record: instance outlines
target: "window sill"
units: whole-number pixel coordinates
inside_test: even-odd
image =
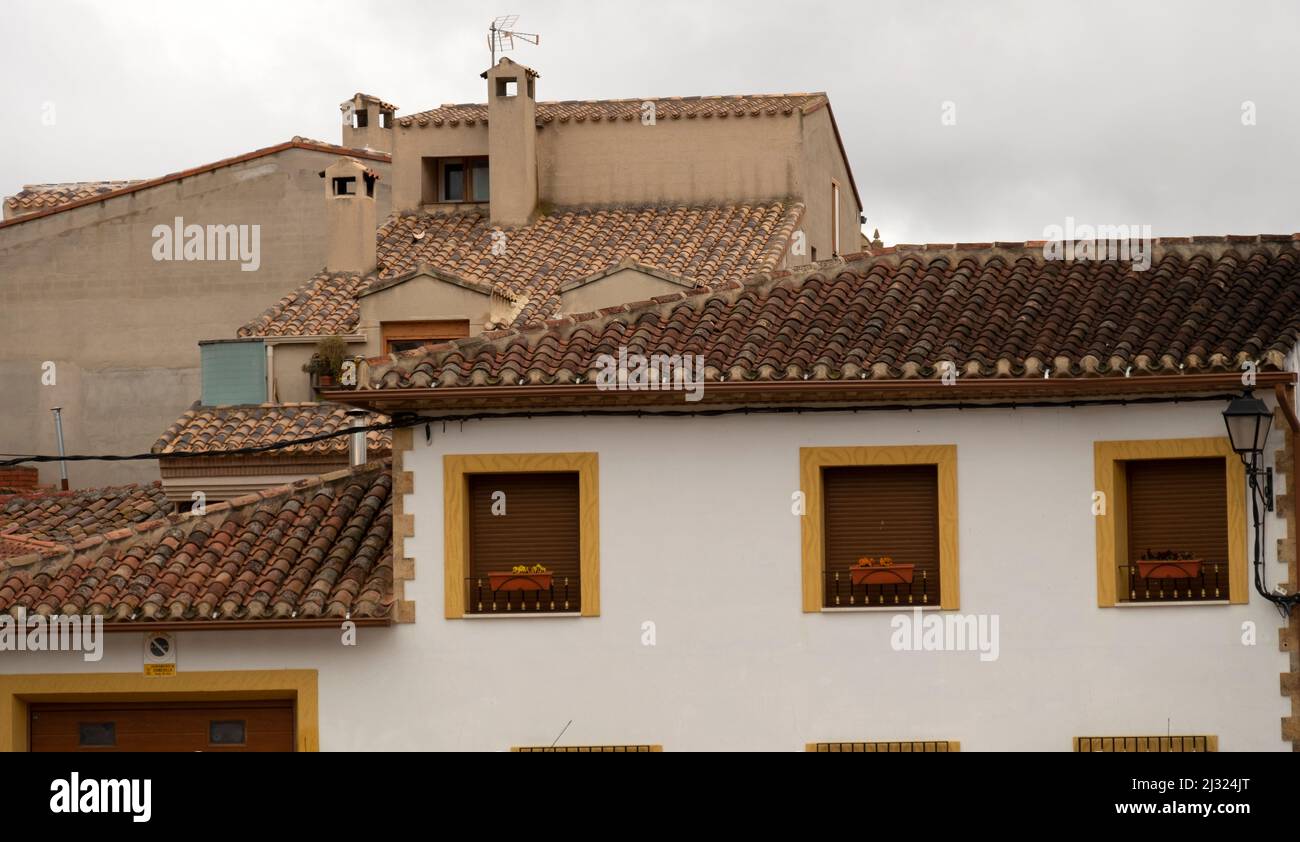
[[[1206,600],[1156,601],[1145,602],[1129,601],[1118,601],[1111,607],[1126,608],[1165,608],[1185,606],[1226,606],[1232,604],[1230,600],[1223,599],[1221,600]]]
[[[520,612],[509,613],[505,612],[497,613],[465,613],[460,619],[473,620],[502,620],[525,619],[529,620],[559,618],[579,618],[585,616],[578,612],[532,612],[528,613]]]

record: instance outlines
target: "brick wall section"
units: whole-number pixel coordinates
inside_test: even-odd
[[[39,472],[35,467],[15,466],[16,467],[0,468],[0,489],[16,491],[33,491],[38,488],[39,478]]]

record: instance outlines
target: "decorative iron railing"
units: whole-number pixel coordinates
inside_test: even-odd
[[[465,608],[467,613],[479,614],[540,613],[576,613],[580,611],[580,578],[547,574],[498,574],[494,573],[465,579]]]
[[[1145,562],[1121,565],[1122,601],[1133,602],[1194,601],[1223,601],[1229,598],[1228,566],[1226,562],[1216,561],[1197,561],[1194,568],[1186,567],[1187,562],[1173,562],[1162,565]],[[1144,565],[1148,575],[1142,575]]]
[[[824,583],[824,607],[920,606],[940,604],[938,576],[933,571],[876,567],[866,573],[860,568],[823,571]],[[899,568],[911,568],[911,565],[900,565]]]

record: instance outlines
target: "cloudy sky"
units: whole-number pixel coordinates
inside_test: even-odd
[[[482,101],[488,20],[505,12],[521,14],[519,29],[542,33],[541,46],[521,46],[516,57],[540,71],[540,100],[827,90],[872,226],[890,243],[1037,239],[1068,216],[1081,223],[1150,224],[1156,235],[1296,232],[1300,225],[1300,3],[1293,2],[810,2],[493,2],[406,0],[327,2],[178,2],[6,0],[0,8],[6,69],[0,80],[6,114],[0,125],[0,192],[8,196],[25,183],[156,176],[301,136],[339,141],[339,102],[359,90],[382,96],[408,114],[446,102]],[[945,102],[956,123],[944,125]]]

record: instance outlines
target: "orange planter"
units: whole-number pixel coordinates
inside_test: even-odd
[[[1188,560],[1140,560],[1136,562],[1140,577],[1147,578],[1161,579],[1168,578],[1197,578],[1201,572],[1202,559],[1190,559]]]
[[[488,574],[490,587],[493,592],[506,591],[541,591],[550,590],[552,585],[552,573],[522,573],[500,572]]]
[[[865,585],[909,584],[913,581],[915,565],[911,563],[897,564],[887,567],[876,567],[856,566],[850,568],[851,581],[854,586]]]

